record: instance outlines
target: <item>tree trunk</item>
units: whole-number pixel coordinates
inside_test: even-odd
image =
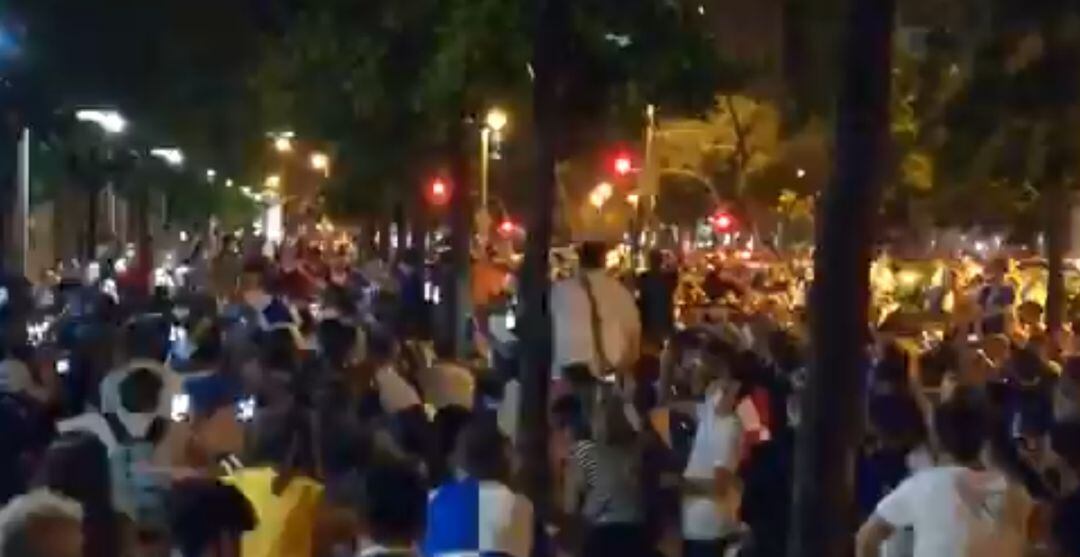
[[[450,206],[452,287],[448,293],[449,313],[454,356],[460,358],[466,357],[469,352],[469,340],[468,329],[471,312],[471,247],[473,212],[470,195],[472,191],[467,162],[466,146],[470,144],[466,137],[469,129],[464,122],[458,122],[455,128],[457,137],[452,137],[448,144],[451,148],[452,168],[451,166],[452,180]]]
[[[790,554],[794,557],[845,557],[851,554],[856,518],[853,493],[855,451],[861,432],[865,360],[862,343],[867,338],[869,287],[868,271],[873,239],[873,224],[878,208],[888,138],[891,59],[894,0],[853,0],[848,9],[842,85],[837,112],[836,166],[833,179],[823,194],[815,257],[815,279],[811,293],[812,366],[808,384],[802,396],[802,422],[797,447]]]
[[[1065,252],[1069,249],[1067,234],[1070,208],[1066,185],[1062,178],[1056,177],[1048,182],[1044,195],[1046,204],[1045,227],[1045,254],[1048,265],[1047,290],[1045,325],[1051,338],[1061,331],[1064,317],[1066,296],[1063,272]]]
[[[520,378],[522,387],[520,424],[517,437],[519,453],[523,461],[522,479],[526,494],[536,506],[538,516],[546,520],[550,515],[550,476],[548,450],[548,397],[552,356],[551,317],[548,301],[549,285],[549,251],[553,228],[553,212],[556,206],[556,134],[560,128],[556,91],[560,67],[565,55],[564,48],[569,19],[568,0],[537,0],[535,14],[533,60],[533,108],[536,125],[536,145],[534,197],[528,230],[525,258],[520,276],[522,325]]]

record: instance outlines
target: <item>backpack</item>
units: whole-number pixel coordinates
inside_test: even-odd
[[[108,413],[103,415],[119,446],[110,456],[110,465],[115,492],[122,501],[121,509],[126,506],[139,530],[158,531],[166,530],[168,525],[168,515],[166,500],[169,488],[169,478],[151,470],[155,449],[167,433],[168,423],[164,418],[154,417],[145,437],[134,437],[116,414]]]

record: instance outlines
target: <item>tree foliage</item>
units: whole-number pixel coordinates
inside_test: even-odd
[[[335,208],[348,214],[385,212],[388,204],[415,196],[418,186],[445,170],[448,159],[475,143],[480,119],[487,108],[496,104],[510,112],[513,142],[526,142],[531,135],[531,53],[530,3],[523,0],[416,0],[408,2],[331,0],[302,2],[281,37],[273,38],[258,75],[261,105],[272,120],[332,145],[339,161],[329,191]],[[568,124],[559,137],[558,157],[563,161],[640,134],[646,104],[656,103],[673,113],[700,113],[711,106],[714,93],[731,72],[724,69],[707,37],[673,6],[662,2],[625,3],[608,0],[592,0],[573,3],[571,58],[561,67],[558,102]],[[505,167],[528,167],[528,154],[519,161],[506,161]],[[530,149],[509,149],[511,158]]]

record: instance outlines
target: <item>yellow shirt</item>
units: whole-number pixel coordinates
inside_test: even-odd
[[[242,469],[225,480],[242,492],[250,500],[258,521],[256,529],[244,535],[242,541],[242,557],[305,557],[313,555],[313,542],[315,519],[324,489],[320,483],[305,477],[294,477],[280,495],[273,495],[272,484],[278,473],[268,468]]]

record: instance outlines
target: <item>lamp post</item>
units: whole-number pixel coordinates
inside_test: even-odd
[[[491,221],[489,206],[489,193],[491,146],[493,135],[496,142],[508,122],[508,115],[499,108],[492,108],[486,115],[484,124],[481,129],[481,189],[480,210],[478,214],[478,226],[481,238],[485,241],[488,237]]]
[[[125,132],[130,124],[119,111],[112,109],[91,109],[80,109],[75,112],[75,117],[77,121],[96,124],[108,137],[120,135]],[[89,201],[88,216],[87,253],[88,261],[96,258],[97,238],[97,185],[94,185],[94,190]],[[115,235],[116,229],[116,204],[111,180],[107,180],[104,186],[106,201],[109,230],[111,235]],[[107,150],[107,157],[111,159],[112,155],[111,143]]]

